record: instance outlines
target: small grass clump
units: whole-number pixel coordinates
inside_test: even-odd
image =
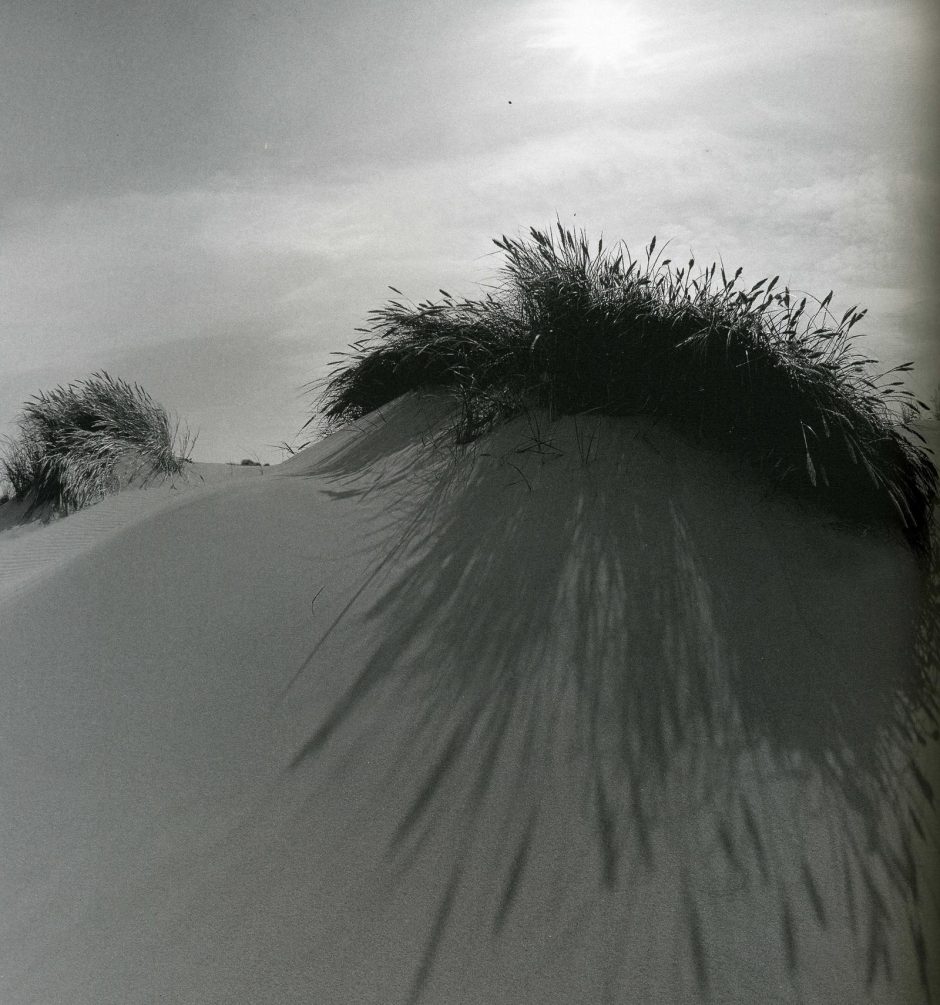
[[[911,423],[926,406],[902,386],[908,363],[874,375],[874,360],[856,351],[855,326],[867,313],[853,306],[838,319],[830,312],[831,292],[821,300],[795,296],[775,278],[740,288],[741,268],[730,277],[715,264],[696,272],[694,258],[679,267],[657,250],[655,236],[638,262],[622,243],[608,248],[558,224],[554,230],[531,229],[527,239],[500,238],[494,242],[505,258],[501,281],[479,299],[456,299],[442,289],[443,301],[407,304],[395,299],[370,314],[371,322],[325,383],[320,409],[329,425],[355,419],[413,389],[452,388],[461,404],[458,439],[470,441],[498,422],[536,406],[554,414],[652,415],[702,442],[718,445],[751,461],[784,490],[812,499],[852,522],[899,524],[917,548],[926,544],[938,473]]]
[[[63,514],[82,508],[119,487],[118,462],[130,461],[133,472],[168,475],[181,473],[193,443],[187,433],[180,436],[178,424],[172,428],[168,413],[140,387],[115,378],[103,371],[75,383],[37,394],[25,404],[18,420],[20,438],[7,442],[5,455],[0,460],[0,473],[12,486],[14,498],[28,502],[30,510],[46,505]]]

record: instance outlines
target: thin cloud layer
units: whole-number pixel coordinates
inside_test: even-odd
[[[321,373],[332,352],[341,351],[393,283],[417,301],[442,288],[470,295],[494,273],[491,238],[555,219],[640,250],[653,234],[704,264],[718,255],[756,280],[770,273],[820,296],[835,288],[835,304],[869,306],[873,353],[920,363],[914,390],[928,396],[940,370],[928,319],[936,314],[929,285],[937,226],[934,106],[929,73],[938,45],[928,10],[882,3],[822,10],[808,3],[764,8],[728,0],[715,10],[681,2],[666,18],[656,6],[616,4],[621,45],[591,51],[591,20],[573,30],[584,4],[485,4],[466,12],[427,5],[407,10],[234,0],[226,5],[37,3],[5,8],[0,43],[7,157],[0,175],[0,343],[6,367],[0,388],[0,433],[38,380],[57,382],[119,364],[135,380],[169,344],[161,370],[169,386],[216,387],[220,374],[198,370],[211,359],[230,383],[253,373],[267,400],[267,427],[282,424],[281,440],[295,433],[298,388]],[[261,408],[239,417],[237,397],[194,393],[173,404],[196,426],[224,422],[226,431],[200,441],[228,453],[250,439]]]

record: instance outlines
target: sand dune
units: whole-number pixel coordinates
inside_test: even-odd
[[[0,794],[4,807],[0,844],[0,1001],[20,1003],[269,1002],[918,1002],[940,992],[938,915],[935,716],[940,594],[900,539],[864,536],[774,496],[732,465],[640,420],[521,418],[462,452],[451,446],[447,398],[409,396],[265,472],[250,468],[197,487],[132,489],[52,525],[0,532]]]
[[[50,519],[48,506],[33,513],[25,502],[11,501],[0,507],[0,531],[3,535],[3,563],[0,569],[0,596],[19,589],[93,547],[101,539],[145,518],[149,514],[188,499],[193,491],[229,486],[236,482],[263,476],[262,467],[207,463],[195,463],[187,466],[182,475],[160,479],[141,476],[129,479],[119,493],[107,497],[93,507],[70,515],[68,519]]]

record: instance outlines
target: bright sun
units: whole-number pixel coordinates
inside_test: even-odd
[[[573,0],[553,4],[551,13],[544,17],[541,34],[532,42],[535,47],[567,51],[573,58],[588,65],[594,70],[614,68],[636,54],[640,33],[640,25],[631,4],[625,0]]]

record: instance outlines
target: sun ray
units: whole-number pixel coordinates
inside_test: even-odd
[[[531,47],[556,50],[566,53],[575,61],[595,71],[615,69],[635,60],[641,53],[645,31],[643,18],[638,14],[632,3],[614,0],[565,0],[551,5],[539,19],[540,27],[530,43]]]

